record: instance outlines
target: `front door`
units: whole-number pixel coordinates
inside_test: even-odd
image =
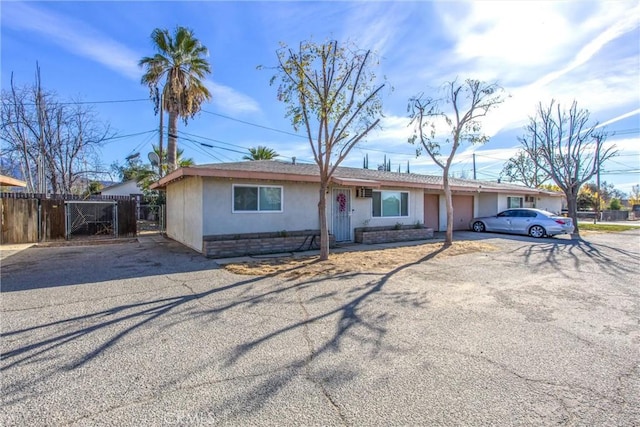
[[[439,229],[439,196],[436,194],[424,194],[424,218],[423,222],[425,227],[432,228],[436,231],[440,230]]]
[[[350,223],[351,213],[351,198],[349,189],[333,189],[332,194],[332,234],[334,235],[337,242],[346,241],[351,241],[351,227]]]

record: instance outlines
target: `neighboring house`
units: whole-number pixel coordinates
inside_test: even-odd
[[[23,181],[7,176],[3,175],[0,175],[0,186],[15,187],[26,187],[27,183]]]
[[[319,173],[316,164],[295,164],[276,161],[248,161],[203,165],[181,168],[164,177],[151,188],[166,189],[166,231],[168,236],[200,252],[207,254],[206,242],[221,235],[232,236],[241,241],[246,233],[280,233],[284,235],[299,231],[320,229],[317,208],[319,196]],[[339,167],[333,175],[327,201],[327,216],[330,232],[337,241],[353,241],[355,227],[366,227],[420,224],[441,231],[446,230],[446,211],[442,177],[343,167]],[[515,185],[451,178],[454,210],[454,230],[466,230],[471,219],[475,216],[493,215],[504,209],[516,207],[536,207],[554,212],[561,212],[562,194]]]
[[[115,196],[137,196],[143,194],[143,190],[135,180],[129,180],[129,181],[118,183],[102,189],[101,192],[102,195]]]
[[[120,183],[118,183],[102,189],[100,194],[104,196],[125,196],[136,199],[136,219],[142,219],[143,213],[141,206],[143,195],[143,191],[136,180],[131,180]]]

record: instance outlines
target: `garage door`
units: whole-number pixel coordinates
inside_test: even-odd
[[[469,223],[473,218],[473,196],[453,195],[452,198],[454,223],[453,224],[453,230],[469,230]]]

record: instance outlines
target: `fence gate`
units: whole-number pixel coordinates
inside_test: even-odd
[[[66,223],[66,238],[70,239],[74,237],[83,236],[118,237],[118,216],[117,201],[65,201]]]

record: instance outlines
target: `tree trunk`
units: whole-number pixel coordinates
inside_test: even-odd
[[[177,167],[176,159],[177,157],[177,127],[178,117],[177,113],[173,112],[169,112],[168,134],[167,155],[167,165],[169,172],[174,171]]]
[[[453,240],[453,213],[452,196],[449,181],[448,172],[448,168],[445,168],[443,174],[443,184],[444,188],[446,205],[447,221],[446,231],[445,238],[445,245],[448,246],[452,244]]]
[[[329,254],[329,236],[326,212],[326,197],[328,189],[328,183],[321,183],[319,193],[319,197],[318,210],[320,225],[320,255],[319,260],[322,261],[328,260]]]
[[[580,239],[580,235],[579,231],[577,213],[577,193],[573,195],[570,190],[565,192],[565,197],[567,198],[568,212],[568,216],[572,219],[574,227],[574,231],[571,235],[572,239]]]

